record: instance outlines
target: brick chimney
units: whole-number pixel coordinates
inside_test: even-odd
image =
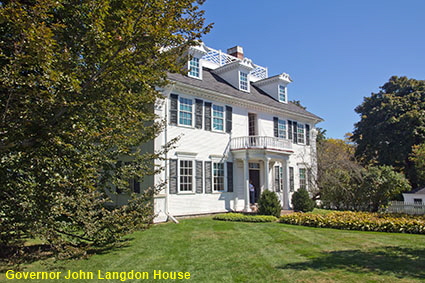
[[[240,46],[237,46],[227,49],[227,54],[231,55],[239,59],[244,59],[243,48]]]

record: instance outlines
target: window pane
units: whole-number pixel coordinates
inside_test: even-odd
[[[200,58],[193,57],[190,61],[190,68],[189,75],[195,77],[199,78],[200,76],[199,59]]]
[[[191,99],[181,98],[179,100],[180,104],[179,109],[179,124],[183,125],[187,125],[191,126],[192,124],[192,117],[193,103]]]
[[[287,137],[286,132],[286,120],[280,120],[279,118],[278,123],[278,137],[281,138],[285,138]]]
[[[286,102],[286,89],[283,85],[279,85],[279,101],[284,102]]]
[[[214,191],[224,191],[224,163],[213,163],[213,177],[214,185],[213,187]]]
[[[247,73],[241,72],[240,73],[240,89],[243,90],[248,90],[248,80],[247,75],[248,77]]]
[[[303,124],[298,124],[297,128],[297,132],[298,142],[299,143],[303,144],[305,141],[305,129],[304,131],[305,125]]]
[[[307,188],[306,183],[307,185],[306,178],[306,169],[304,168],[300,168],[299,171],[299,176],[300,188],[304,188],[305,189]]]
[[[213,105],[213,129],[216,130],[223,131],[224,129],[224,108],[223,106]]]
[[[192,169],[192,161],[182,160],[180,162],[180,191],[192,191],[192,182],[193,178]]]

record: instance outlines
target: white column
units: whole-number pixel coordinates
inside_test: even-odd
[[[286,209],[290,209],[289,202],[289,190],[290,186],[289,177],[289,171],[288,160],[285,160],[282,164],[282,165],[284,164],[285,176],[285,186],[283,189],[283,208]]]
[[[267,158],[267,156],[264,160],[264,190],[270,190],[269,183],[269,166],[270,158]]]
[[[244,210],[245,212],[249,212],[251,211],[250,207],[250,203],[249,196],[250,198],[249,185],[249,171],[248,156],[245,156],[244,160],[243,158],[244,174],[244,189],[245,205]]]

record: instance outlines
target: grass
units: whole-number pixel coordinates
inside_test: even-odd
[[[250,223],[214,221],[209,217],[182,220],[180,224],[171,223],[156,225],[147,231],[134,233],[130,236],[126,247],[95,255],[85,260],[61,261],[55,262],[51,259],[36,262],[26,266],[25,271],[48,271],[55,270],[64,272],[68,270],[76,271],[95,272],[95,279],[87,280],[25,280],[29,282],[122,282],[119,280],[97,280],[97,271],[144,271],[149,273],[149,280],[128,280],[124,282],[159,282],[153,279],[153,269],[172,272],[190,272],[192,282],[378,282],[419,282],[425,280],[425,236],[419,235],[350,231],[296,226],[277,223]],[[0,282],[26,282],[23,280],[5,280],[5,273],[0,275]]]

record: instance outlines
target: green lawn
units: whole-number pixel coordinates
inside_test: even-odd
[[[5,280],[5,274],[0,274],[0,282],[122,282],[118,280],[97,279],[99,269],[103,278],[110,271],[126,272],[131,271],[147,272],[149,280],[128,280],[124,282],[167,282],[172,280],[153,280],[154,269],[169,272],[190,272],[192,282],[379,282],[413,282],[425,280],[425,235],[419,235],[350,231],[293,226],[277,223],[248,223],[215,221],[208,217],[182,220],[180,224],[169,223],[157,225],[146,231],[132,234],[126,247],[92,256],[87,260],[61,261],[57,262],[50,260],[33,263],[24,271],[61,271],[63,276],[67,270],[90,272],[94,272],[94,279],[86,280]]]

